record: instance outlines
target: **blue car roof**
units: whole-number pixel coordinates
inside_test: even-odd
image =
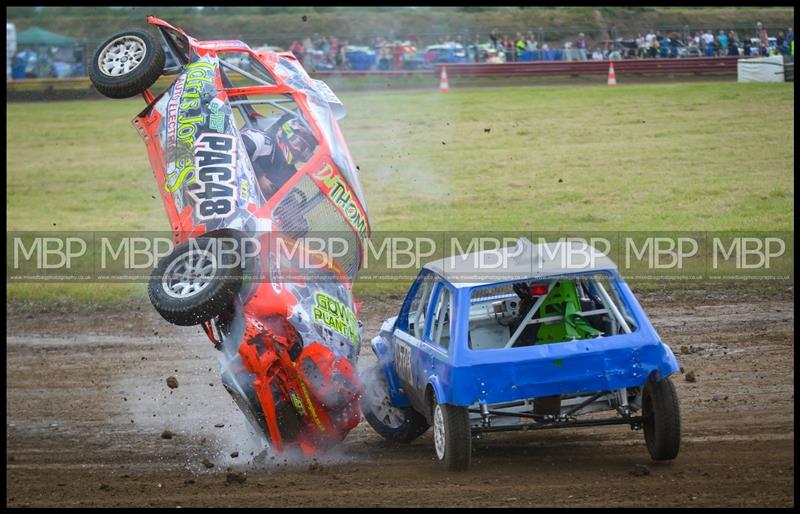
[[[435,273],[457,288],[469,288],[516,280],[540,279],[595,272],[613,272],[617,270],[616,264],[606,255],[590,245],[576,241],[564,241],[534,244],[526,238],[518,238],[516,245],[504,248],[448,257],[427,263],[424,268]],[[487,266],[487,262],[495,266]]]

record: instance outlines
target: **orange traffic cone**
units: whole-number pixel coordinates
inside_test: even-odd
[[[442,68],[440,82],[440,92],[444,93],[448,92],[449,88],[448,79],[446,69],[447,68],[443,66]]]
[[[615,72],[614,69],[613,62],[611,62],[610,65],[608,75],[608,86],[615,86],[616,84]]]

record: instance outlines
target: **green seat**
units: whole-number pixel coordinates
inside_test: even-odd
[[[571,281],[558,281],[551,290],[539,309],[539,318],[554,316],[563,316],[563,321],[540,325],[537,335],[537,344],[548,344],[595,337],[602,333],[589,325],[587,320],[578,315],[582,310],[575,283]]]

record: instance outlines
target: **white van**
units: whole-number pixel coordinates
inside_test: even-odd
[[[17,44],[16,29],[14,24],[7,22],[7,80],[11,80],[12,70],[12,61],[17,49]]]

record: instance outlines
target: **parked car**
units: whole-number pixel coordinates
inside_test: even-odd
[[[389,441],[410,442],[432,427],[436,459],[451,471],[466,470],[470,464],[472,436],[493,432],[623,424],[643,431],[647,448],[653,460],[675,459],[680,447],[680,415],[677,395],[669,377],[680,369],[672,350],[662,341],[611,259],[586,244],[586,266],[565,266],[566,258],[580,250],[580,242],[533,244],[522,237],[515,246],[504,249],[500,260],[507,265],[500,276],[479,265],[489,259],[498,260],[497,254],[476,253],[437,260],[424,266],[409,290],[397,316],[386,320],[371,345],[379,361],[364,373],[365,393],[360,403],[363,414],[374,430]],[[602,412],[612,414],[607,417],[586,416]]]
[[[437,64],[444,63],[448,64],[453,63],[462,63],[467,62],[467,55],[466,51],[462,45],[457,43],[446,43],[444,44],[428,46],[425,50],[423,57],[425,67],[433,67]]]

